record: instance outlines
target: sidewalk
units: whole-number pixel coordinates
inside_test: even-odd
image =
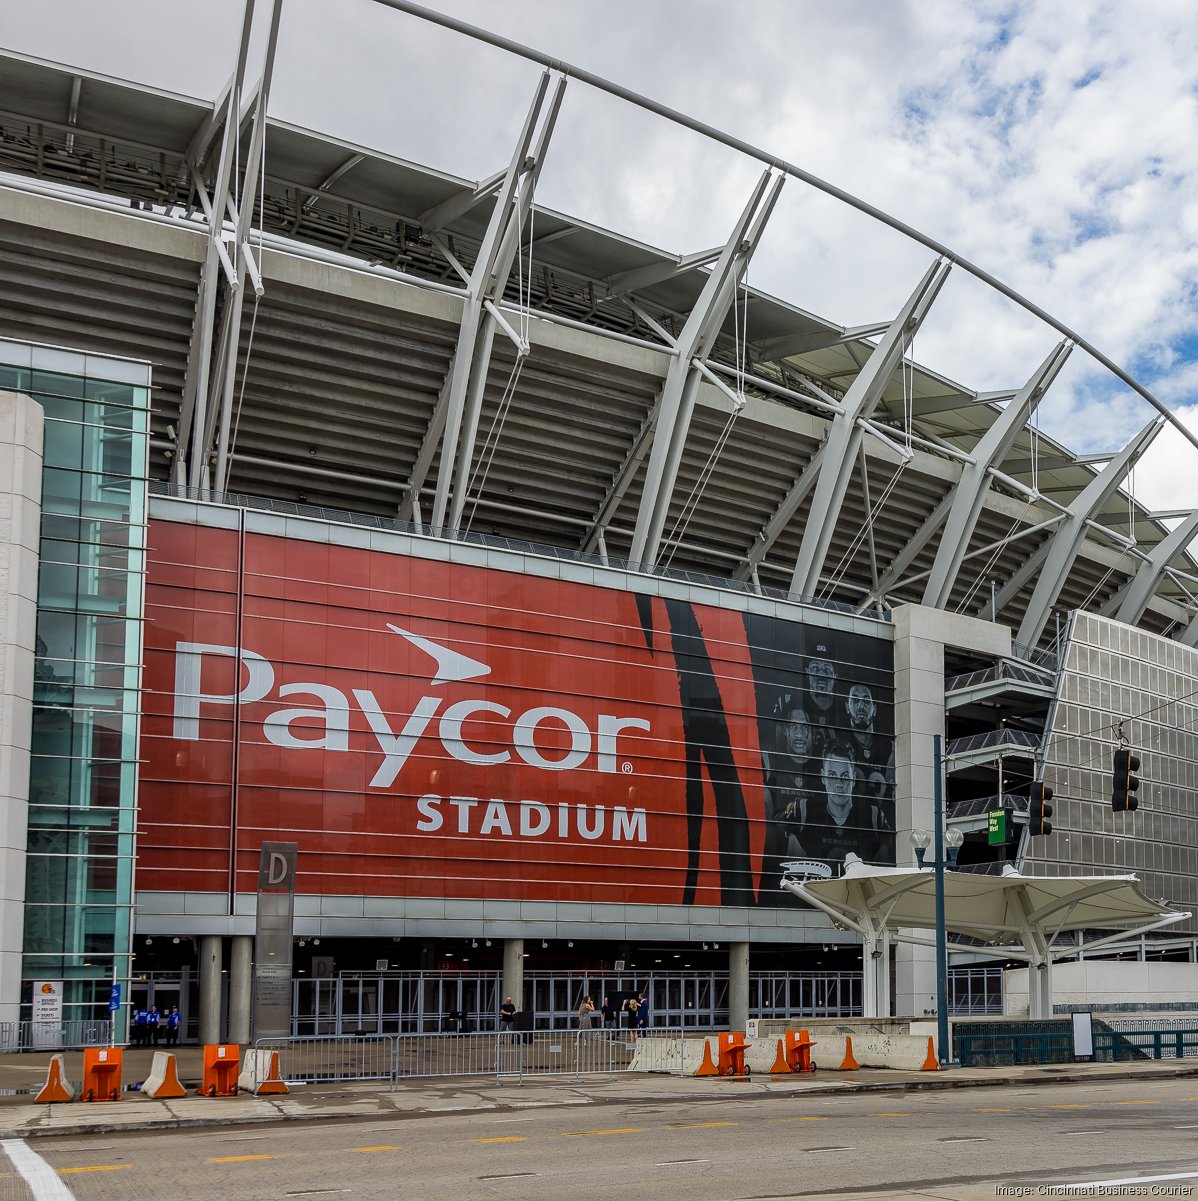
[[[103,1103],[35,1104],[29,1091],[44,1083],[49,1054],[42,1053],[0,1056],[0,1138],[118,1132],[193,1126],[253,1124],[286,1121],[392,1117],[413,1118],[443,1113],[567,1105],[576,1106],[672,1101],[718,1101],[770,1094],[817,1100],[821,1095],[956,1088],[1198,1076],[1198,1059],[1018,1067],[958,1068],[931,1073],[867,1068],[852,1072],[822,1071],[809,1075],[755,1076],[748,1080],[683,1077],[654,1073],[618,1073],[611,1075],[508,1078],[466,1077],[403,1080],[393,1093],[374,1081],[294,1085],[286,1096],[208,1098],[195,1096],[163,1102],[130,1091],[127,1100]],[[177,1048],[180,1080],[193,1089],[201,1077],[201,1049],[192,1045]],[[152,1050],[126,1050],[124,1084],[142,1081],[149,1070]],[[66,1064],[73,1083],[79,1085],[81,1052],[67,1052]]]

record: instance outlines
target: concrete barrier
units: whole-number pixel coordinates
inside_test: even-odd
[[[925,1062],[928,1035],[896,1029],[871,1029],[869,1025],[856,1026],[837,1024],[818,1027],[818,1050],[812,1055],[818,1069],[836,1071],[845,1059],[850,1038],[854,1058],[861,1068],[884,1068],[919,1071]],[[693,1075],[703,1062],[705,1039],[697,1035],[688,1038],[642,1035],[637,1041],[628,1070]],[[759,1026],[758,1041],[746,1052],[746,1062],[754,1075],[768,1076],[775,1059],[777,1039],[785,1035],[786,1025],[777,1022],[781,1029],[763,1036]],[[710,1035],[712,1061],[718,1061],[718,1036]]]
[[[141,1089],[143,1094],[156,1099],[176,1099],[186,1097],[186,1092],[178,1078],[176,1058],[174,1054],[158,1051],[154,1053],[150,1074],[144,1082]]]

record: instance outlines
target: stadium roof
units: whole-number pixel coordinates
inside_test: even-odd
[[[907,600],[997,615],[1030,647],[1050,640],[1049,613],[1082,607],[1198,643],[1198,575],[1186,551],[1194,519],[1173,534],[1120,487],[1161,422],[1153,421],[1109,464],[1085,461],[1031,428],[1029,417],[1068,356],[1069,338],[1006,393],[983,395],[912,362],[908,346],[952,264],[932,261],[902,312],[851,330],[743,285],[743,275],[783,177],[767,170],[726,244],[680,257],[533,204],[536,180],[552,131],[561,78],[548,71],[519,145],[489,180],[469,181],[257,115],[270,81],[243,80],[238,152],[225,134],[228,95],[204,102],[15,55],[0,56],[0,335],[154,361],[153,476],[176,485],[326,506],[595,553],[659,570],[667,566],[870,611]]]

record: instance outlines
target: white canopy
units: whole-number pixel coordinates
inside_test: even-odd
[[[1040,987],[1031,989],[1033,1016],[1051,1014],[1050,966],[1055,961],[1189,918],[1190,914],[1171,910],[1144,895],[1134,875],[1070,877],[1024,876],[1011,870],[1000,876],[951,871],[944,872],[945,929],[977,941],[969,948],[972,953],[1023,960],[1040,970]],[[912,931],[935,929],[935,874],[934,869],[871,867],[850,858],[840,878],[802,881],[784,880],[782,887],[829,915],[837,923],[860,932],[866,945],[866,1010],[889,1009],[889,974],[876,951],[879,938],[934,946],[934,940]],[[1053,945],[1060,933],[1103,930],[1099,937]]]

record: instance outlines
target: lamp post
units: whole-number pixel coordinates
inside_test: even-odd
[[[935,871],[935,903],[936,947],[938,1060],[942,1067],[949,1063],[947,941],[944,890],[944,872],[956,867],[959,849],[964,840],[961,831],[955,827],[945,831],[942,779],[941,736],[933,735],[934,781],[934,833],[919,829],[912,830],[910,838],[920,870],[930,866]],[[926,850],[935,841],[935,860],[930,864],[925,861]],[[947,843],[947,864],[945,853]]]

